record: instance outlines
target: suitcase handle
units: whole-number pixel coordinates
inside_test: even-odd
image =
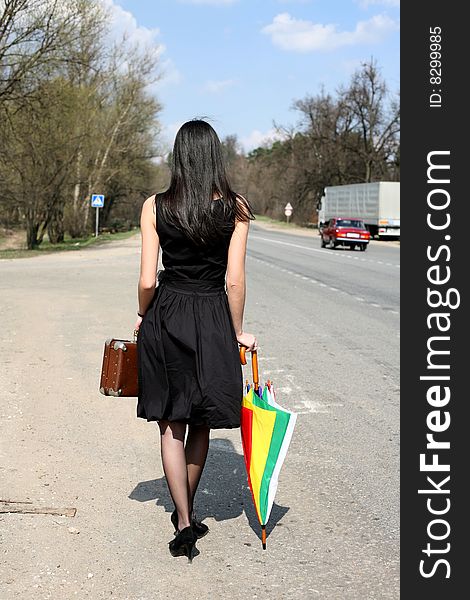
[[[251,353],[252,372],[253,380],[254,387],[257,389],[259,385],[258,358],[257,360],[257,350],[253,350]],[[246,346],[240,346],[239,350],[240,356],[240,360],[242,365],[247,365],[246,354]]]
[[[134,329],[133,336],[134,334],[134,342],[138,341],[137,340],[138,332],[139,331],[138,329]]]

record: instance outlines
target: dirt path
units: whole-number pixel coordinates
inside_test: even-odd
[[[230,598],[242,598],[245,585],[232,574],[248,561],[253,561],[260,588],[264,584],[266,567],[256,537],[243,512],[243,502],[249,503],[242,462],[239,430],[211,432],[211,450],[201,484],[199,514],[211,528],[211,533],[197,544],[205,559],[194,558],[193,565],[170,556],[167,545],[174,535],[169,518],[173,508],[161,466],[157,425],[135,418],[136,399],[105,398],[98,391],[103,341],[112,335],[131,337],[134,321],[139,260],[140,235],[102,247],[0,262],[2,369],[0,373],[1,406],[0,499],[32,503],[35,507],[77,508],[75,517],[34,514],[0,514],[2,558],[0,581],[0,598],[65,600],[71,598],[149,600],[174,597],[192,590],[194,598],[227,597],[228,585],[236,586]]]

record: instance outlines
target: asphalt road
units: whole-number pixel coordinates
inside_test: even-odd
[[[210,534],[198,542],[199,554],[190,566],[185,558],[172,558],[166,546],[173,534],[169,518],[173,507],[162,471],[157,426],[135,417],[135,399],[104,398],[97,390],[104,339],[113,336],[131,337],[134,321],[141,236],[97,247],[31,258],[0,261],[0,335],[5,369],[0,372],[1,413],[0,499],[32,502],[34,506],[76,507],[76,516],[0,514],[2,557],[0,598],[106,598],[148,600],[189,595],[193,598],[382,599],[399,597],[398,431],[399,423],[399,248],[375,242],[366,252],[321,249],[319,239],[267,230],[252,224],[247,258],[248,290],[245,327],[258,335],[261,378],[274,380],[279,403],[298,412],[297,425],[283,469],[268,529],[267,551],[261,549],[258,526],[246,482],[239,430],[213,430],[207,465],[200,484],[197,512],[210,527]]]

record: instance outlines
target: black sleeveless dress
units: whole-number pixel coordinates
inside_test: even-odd
[[[227,232],[219,242],[203,249],[195,245],[184,233],[164,220],[157,199],[156,206],[157,231],[162,249],[163,270],[158,272],[158,282],[154,296],[143,318],[137,339],[139,393],[136,416],[151,421],[163,420],[180,421],[196,425],[206,425],[212,429],[239,427],[243,391],[242,372],[236,335],[231,318],[225,285],[228,251],[231,234]],[[214,200],[214,210],[221,210],[223,200]]]

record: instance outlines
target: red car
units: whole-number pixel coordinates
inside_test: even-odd
[[[334,217],[329,220],[321,230],[321,248],[327,246],[332,249],[336,248],[338,245],[349,246],[353,248],[358,247],[362,251],[366,251],[370,238],[370,233],[365,226],[363,220],[354,218],[348,218]]]

